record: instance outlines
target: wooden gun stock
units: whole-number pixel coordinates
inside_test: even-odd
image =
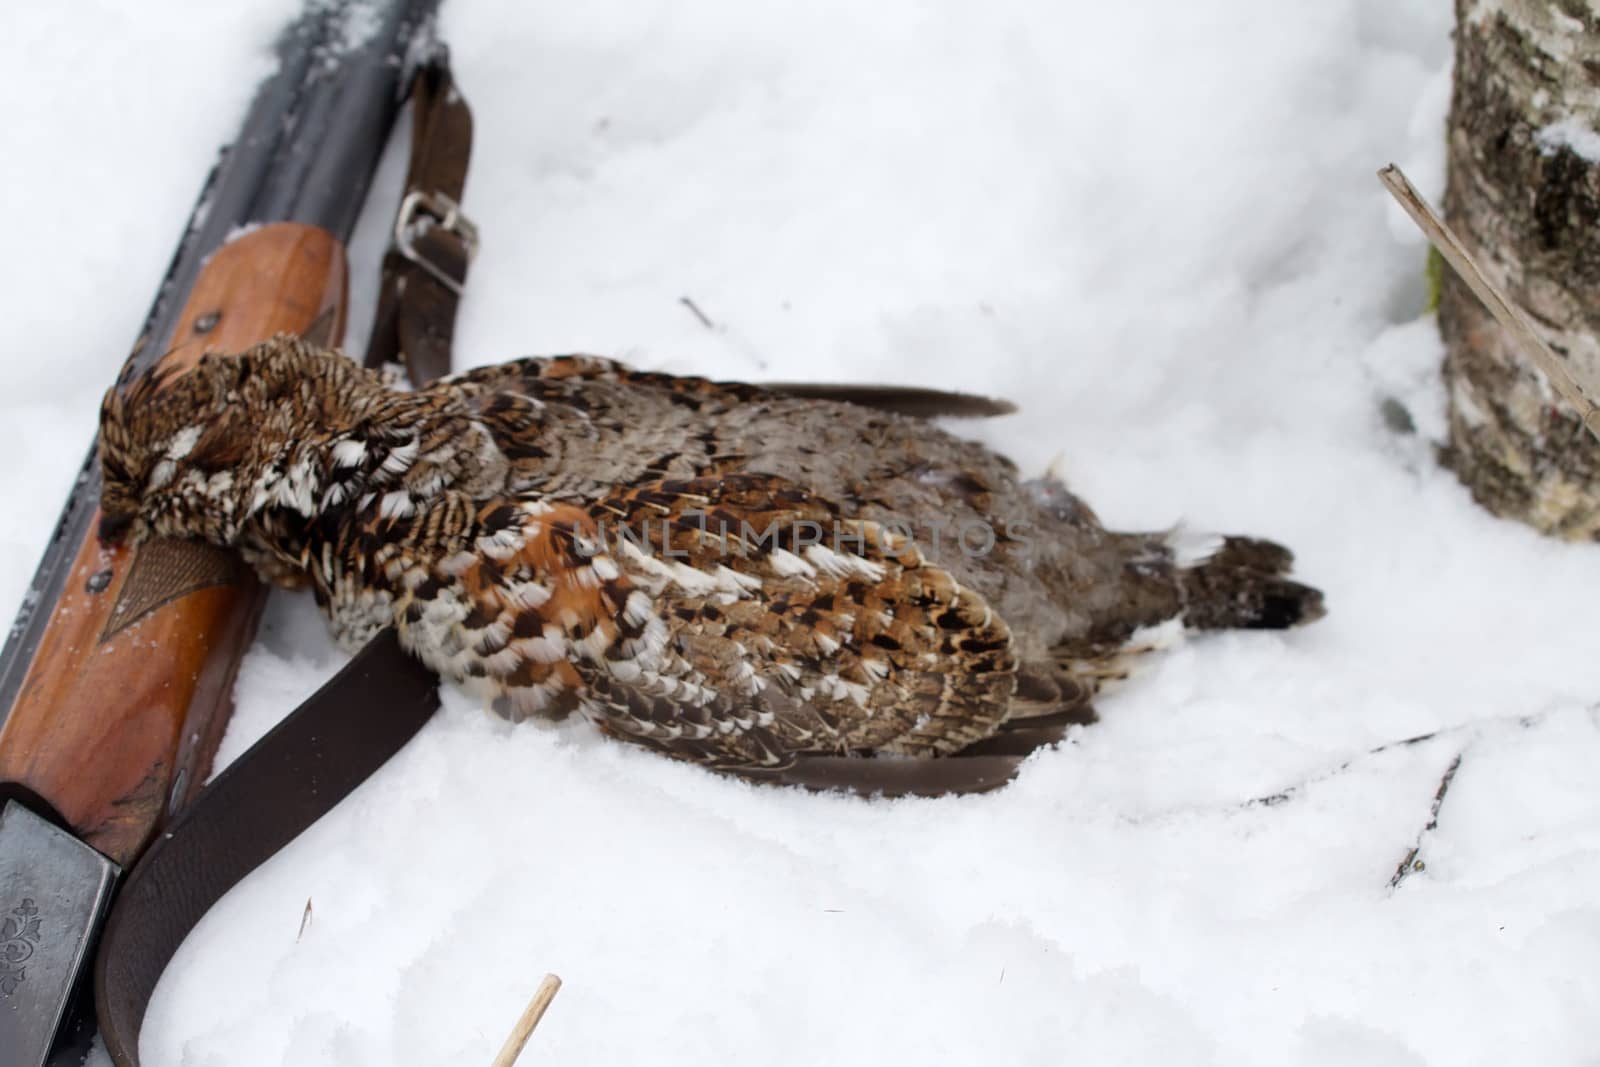
[[[157,539],[133,549],[103,547],[96,534],[98,514],[83,541],[0,736],[0,780],[23,786],[53,807],[87,843],[124,867],[136,857],[168,813],[178,810],[203,783],[227,719],[237,664],[253,635],[264,591],[233,554],[195,542]],[[180,372],[191,368],[207,350],[237,352],[281,332],[305,335],[327,345],[342,339],[347,271],[342,244],[323,229],[296,223],[273,223],[252,230],[223,245],[203,267],[159,366]]]

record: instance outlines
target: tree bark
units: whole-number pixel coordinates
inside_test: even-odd
[[[1518,303],[1589,394],[1600,381],[1600,0],[1457,0],[1456,58],[1449,128],[1446,218],[1495,281]],[[1543,532],[1573,539],[1600,539],[1600,446],[1579,419],[1459,278],[1447,271],[1440,294],[1439,323],[1448,348],[1443,369],[1451,408],[1445,459],[1481,504],[1495,513],[1525,521]]]

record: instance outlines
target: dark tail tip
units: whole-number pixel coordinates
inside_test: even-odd
[[[1197,629],[1285,629],[1317,620],[1325,614],[1324,597],[1319,590],[1284,577],[1292,563],[1292,553],[1273,542],[1231,536],[1208,558],[1182,572],[1186,600],[1185,625]]]

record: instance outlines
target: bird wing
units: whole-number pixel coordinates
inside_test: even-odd
[[[888,384],[781,382],[768,382],[761,385],[763,390],[792,397],[851,403],[858,406],[924,419],[939,417],[976,418],[1001,416],[1015,413],[1018,406],[1007,400],[962,392],[922,387]]]
[[[590,679],[590,690],[612,729],[708,762],[749,768],[788,765],[798,754],[882,752],[927,757],[953,752],[992,733],[1009,709],[1016,669],[1009,629],[984,599],[926,560],[910,541],[876,524],[843,516],[836,506],[788,480],[764,474],[738,474],[714,478],[654,482],[620,489],[589,508],[626,577],[650,595],[669,632],[678,675],[693,682],[692,708],[661,702],[662,680],[608,675]],[[673,733],[680,721],[706,714],[711,732],[691,738]]]
[[[637,370],[617,361],[590,355],[566,355],[550,357],[531,357],[466,371],[443,380],[453,388],[482,389],[493,392],[515,392],[538,387],[530,383],[582,380],[617,382],[660,389],[689,400],[718,400],[729,404],[774,395],[839,402],[920,418],[949,417],[991,417],[1014,413],[1018,409],[1010,401],[962,392],[893,384],[778,382],[756,385]]]
[[[832,504],[783,479],[763,474],[626,486],[585,507],[520,497],[478,505],[468,521],[447,523],[465,531],[430,558],[398,553],[386,579],[397,589],[394,607],[403,642],[426,663],[517,716],[582,708],[608,731],[679,756],[725,769],[782,768],[804,753],[930,756],[953,753],[993,733],[1007,713],[1016,682],[1010,631],[985,600],[924,559],[911,542],[873,524],[841,516]],[[413,532],[447,524],[430,512],[404,519]]]

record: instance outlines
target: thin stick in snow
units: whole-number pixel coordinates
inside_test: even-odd
[[[696,318],[704,326],[708,329],[716,330],[715,323],[708,317],[690,297],[684,296],[679,300]]]
[[[1443,774],[1430,807],[1430,817],[1413,845],[1399,864],[1389,883],[1390,890],[1396,889],[1411,874],[1424,869],[1424,863],[1418,858],[1425,835],[1437,827],[1440,810],[1464,756],[1464,751],[1455,756]]]
[[[561,979],[553,974],[547,974],[541,983],[490,1067],[513,1067],[529,1038],[561,986]]]
[[[1600,439],[1600,410],[1576,380],[1567,366],[1531,326],[1526,316],[1486,275],[1457,236],[1418,192],[1397,166],[1391,163],[1377,172],[1380,180],[1421,229],[1441,255],[1467,284],[1501,325],[1517,342],[1526,354],[1577,412],[1583,424]]]
[[[1359,759],[1380,754],[1396,748],[1413,746],[1430,741],[1444,734],[1477,727],[1475,723],[1451,730],[1435,731],[1390,742],[1371,748],[1357,756],[1344,760],[1331,770],[1273,793],[1252,798],[1238,805],[1243,808],[1260,806],[1273,807],[1295,798],[1306,786],[1332,778],[1346,771]]]

